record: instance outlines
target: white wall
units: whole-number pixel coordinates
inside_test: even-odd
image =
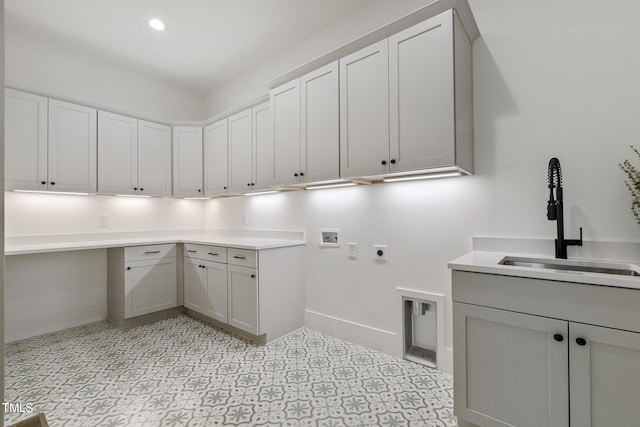
[[[87,233],[191,229],[198,229],[204,226],[203,201],[197,200],[103,196],[87,196],[13,192],[5,191],[6,202],[5,211],[6,236],[13,236]],[[108,228],[98,228],[98,215],[108,215]]]
[[[614,8],[604,2],[556,1],[469,0],[483,37],[474,43],[475,176],[436,181],[393,184],[208,201],[206,207],[206,224],[210,227],[240,228],[245,212],[249,215],[249,228],[303,228],[308,232],[307,263],[307,308],[321,315],[312,317],[314,326],[363,344],[365,335],[379,330],[379,349],[397,354],[397,343],[385,332],[398,333],[394,287],[399,286],[446,294],[447,346],[451,346],[450,277],[446,262],[470,250],[472,236],[489,236],[554,238],[556,224],[546,221],[547,163],[553,155],[560,158],[564,172],[566,236],[577,237],[578,227],[583,225],[585,240],[640,241],[640,232],[630,213],[630,202],[618,164],[630,155],[629,144],[640,144],[640,51],[638,45],[640,29],[632,20],[640,14],[640,3],[629,0],[619,1]],[[259,82],[270,79],[269,72],[291,67],[308,45],[313,53],[320,40],[329,40],[320,36],[303,42],[252,73],[247,74],[209,95],[208,112],[227,109],[229,104],[258,91]],[[337,249],[318,248],[317,239],[318,228],[333,227],[342,229],[342,242],[358,242],[359,259],[348,260],[345,245]],[[372,244],[388,244],[389,262],[376,265],[371,258]]]
[[[312,37],[306,39],[257,66],[239,75],[231,81],[216,88],[205,96],[205,116],[210,117],[231,109],[269,93],[265,83],[308,62],[379,28],[398,18],[408,14],[434,1],[432,0],[370,0],[367,5],[356,10]]]
[[[640,82],[640,51],[638,45],[640,30],[634,20],[640,11],[640,3],[630,0],[617,0],[614,7],[608,2],[472,0],[471,4],[482,35],[474,46],[474,73],[476,164],[478,173],[487,176],[491,181],[485,192],[487,203],[492,210],[487,222],[490,234],[503,236],[550,237],[554,232],[553,225],[545,220],[544,206],[548,191],[545,187],[546,165],[550,157],[557,156],[562,164],[565,192],[565,216],[569,236],[577,236],[578,226],[583,226],[586,240],[639,241],[640,233],[630,213],[630,200],[618,164],[632,155],[628,145],[640,143]]]
[[[106,319],[107,313],[107,274],[106,249],[99,250],[70,251],[42,254],[6,256],[6,266],[5,270],[6,280],[5,295],[6,307],[4,321],[5,338],[7,342]]]
[[[137,117],[166,122],[182,120],[203,120],[203,95],[120,66],[92,57],[90,53],[77,51],[7,28],[6,39],[6,84],[39,92],[47,95],[63,97],[79,102],[114,110]]]
[[[4,262],[4,247],[0,249],[0,344],[0,398],[4,403],[4,273],[5,269]],[[5,75],[4,46],[4,0],[0,0],[0,83],[4,82]],[[4,186],[4,103],[0,107],[0,172],[0,185]],[[4,198],[0,199],[0,234],[4,236]],[[3,83],[0,94],[4,100],[4,85]],[[1,414],[4,419],[4,406]]]

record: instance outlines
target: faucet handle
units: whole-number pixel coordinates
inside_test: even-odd
[[[582,246],[583,242],[583,229],[581,226],[579,229],[579,236],[580,234],[578,246]]]
[[[578,239],[565,239],[564,242],[565,247],[568,246],[582,246],[583,244],[583,230],[581,226],[580,229],[580,238]]]

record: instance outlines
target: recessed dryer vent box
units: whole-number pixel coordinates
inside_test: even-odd
[[[416,299],[403,298],[403,321],[404,359],[427,366],[437,368],[437,363],[436,357],[437,353],[437,321],[436,302]]]
[[[320,241],[319,245],[326,247],[339,247],[340,245],[339,235],[340,229],[320,229]]]

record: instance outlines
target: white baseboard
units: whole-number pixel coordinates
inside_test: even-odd
[[[391,355],[401,358],[403,357],[401,340],[395,332],[385,330],[369,326],[333,316],[306,309],[305,312],[305,327],[363,346]],[[438,365],[437,369],[449,374],[453,373],[453,353],[451,348],[443,348],[438,353]]]
[[[306,309],[305,312],[305,326],[311,329],[360,345],[388,354],[401,357],[396,347],[397,339],[396,333],[373,327]]]

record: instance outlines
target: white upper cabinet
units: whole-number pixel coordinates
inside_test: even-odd
[[[179,197],[203,197],[203,174],[202,128],[191,126],[179,126],[173,128],[173,195]]]
[[[97,118],[95,109],[8,89],[5,96],[6,104],[5,118],[6,122],[5,139],[6,189],[43,190],[69,192],[96,193],[97,172],[96,146]]]
[[[253,146],[252,139],[252,110],[248,109],[229,117],[228,120],[229,162],[229,188],[230,192],[245,192],[250,190],[255,187]]]
[[[139,194],[155,196],[171,196],[172,192],[171,181],[172,183],[172,169],[171,144],[172,132],[171,127],[147,121],[138,120],[138,190]]]
[[[274,149],[271,112],[269,101],[252,108],[253,127],[252,131],[253,139],[253,148],[255,156],[255,189],[265,189],[272,185],[275,176],[274,159]]]
[[[49,99],[48,132],[48,189],[55,191],[93,193],[97,192],[97,113],[95,109],[52,99]]]
[[[342,177],[355,177],[385,173],[389,171],[389,103],[388,42],[386,39],[340,59],[340,168]]]
[[[98,189],[99,193],[116,194],[138,194],[138,185],[137,167],[138,161],[138,122],[134,118],[102,111],[98,111]]]
[[[274,152],[274,177],[271,184],[282,185],[333,179],[339,178],[339,119],[338,62],[336,61],[272,90],[270,96],[273,126]]]
[[[171,127],[135,119],[130,117],[98,111],[98,189],[99,193],[134,195],[171,196]]]
[[[444,13],[401,32],[389,38],[390,118],[390,158],[396,161],[391,166],[391,171],[455,166],[454,65],[452,28],[453,22],[451,13]]]
[[[5,189],[47,190],[47,159],[48,125],[47,120],[48,98],[17,91],[10,89],[5,89]]]
[[[311,182],[339,178],[339,147],[340,143],[339,126],[339,91],[338,62],[336,61],[303,76],[300,80],[301,106],[301,164],[302,182]]]
[[[270,108],[272,113],[274,157],[274,176],[271,184],[278,185],[296,183],[300,182],[300,175],[301,171],[300,160],[300,80],[296,79],[270,91]]]
[[[203,153],[204,151],[204,196],[213,196],[227,193],[228,189],[228,130],[227,119],[225,119],[209,125],[204,128]]]
[[[457,16],[449,10],[346,57],[340,60],[341,168],[342,177],[381,175],[397,172],[426,171],[431,169],[456,167],[471,174],[473,167],[472,53],[470,41]]]

